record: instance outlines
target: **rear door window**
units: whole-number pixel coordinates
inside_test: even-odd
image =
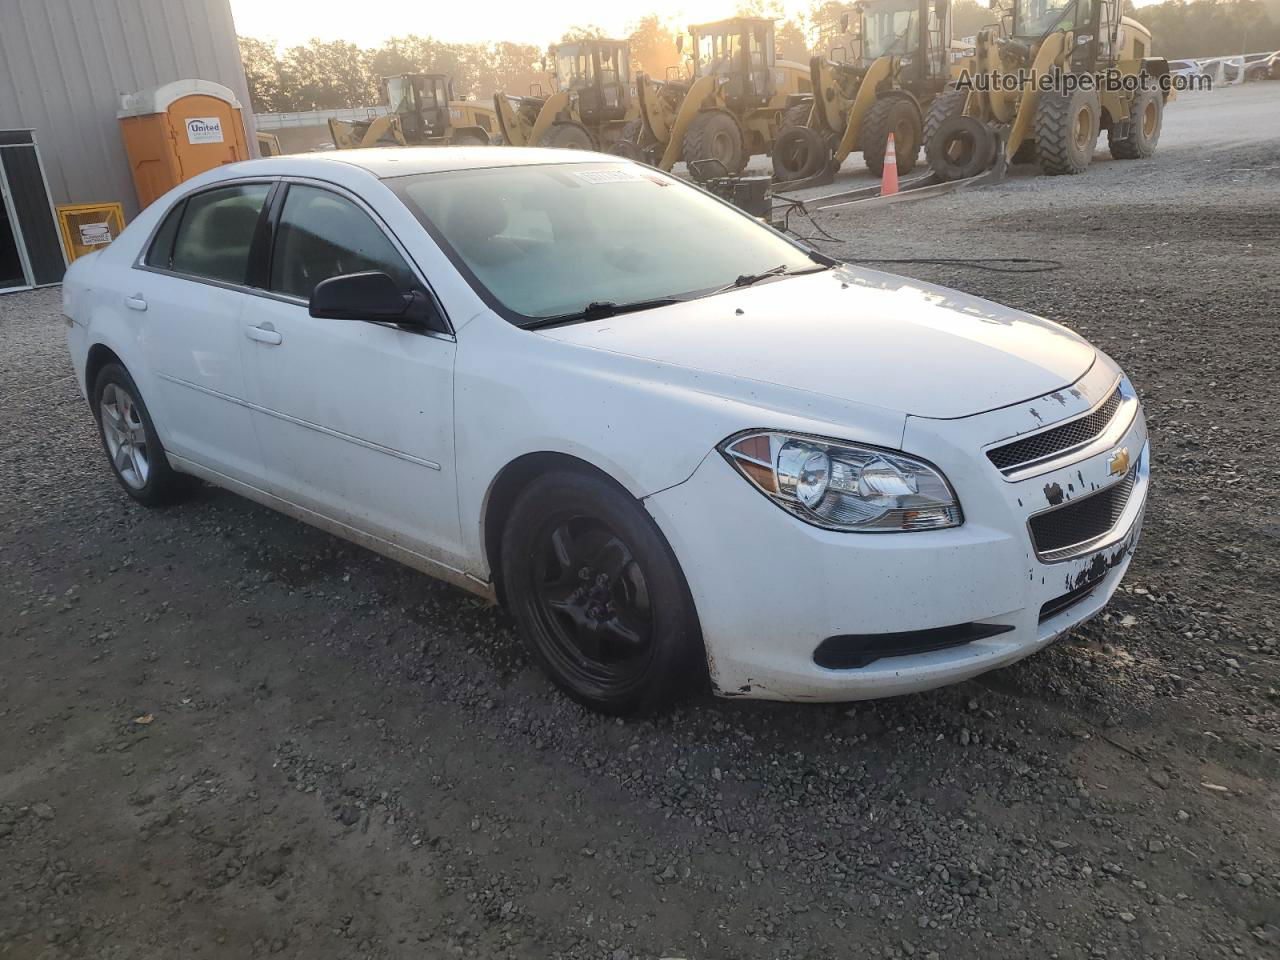
[[[208,190],[188,198],[173,245],[171,269],[191,276],[244,285],[247,281],[250,250],[270,187],[268,183],[249,183]]]
[[[177,229],[182,217],[185,201],[178,202],[165,218],[155,235],[145,261],[147,265],[164,269],[171,269],[174,244]]]

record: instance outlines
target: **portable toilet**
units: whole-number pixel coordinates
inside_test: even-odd
[[[122,97],[118,117],[140,205],[144,207],[176,185],[209,169],[250,158],[240,104],[231,90],[220,84],[196,78],[172,82]]]

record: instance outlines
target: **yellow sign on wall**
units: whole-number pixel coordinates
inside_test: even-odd
[[[121,203],[102,203],[98,204],[77,204],[61,205],[57,207],[58,220],[67,252],[72,261],[112,242],[125,227]]]

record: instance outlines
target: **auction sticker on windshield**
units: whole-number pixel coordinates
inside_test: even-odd
[[[626,169],[608,169],[600,170],[576,171],[574,175],[585,182],[597,184],[603,183],[644,181],[650,179],[638,172]]]

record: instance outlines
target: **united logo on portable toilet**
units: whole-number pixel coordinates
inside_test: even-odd
[[[223,135],[220,117],[193,117],[186,120],[188,142],[192,144],[215,143],[223,143]]]

